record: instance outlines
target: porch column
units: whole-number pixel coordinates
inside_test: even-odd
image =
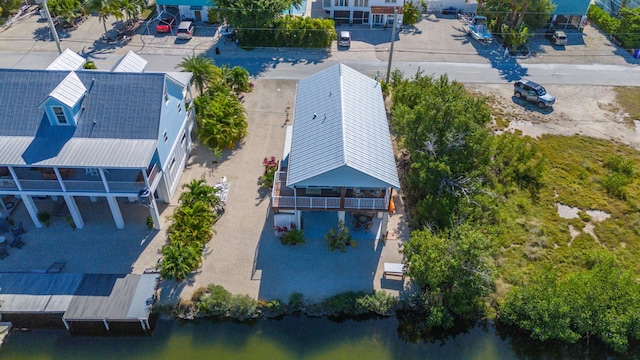
[[[64,195],[64,199],[68,208],[75,225],[78,229],[83,229],[84,225],[83,219],[75,201],[74,197],[69,195]]]
[[[378,238],[375,240],[381,240],[383,236],[384,237],[386,236],[389,214],[388,212],[382,212],[382,218],[381,222],[380,231]]]
[[[295,212],[294,210],[296,225],[298,229],[299,229],[303,228],[301,226],[301,215],[302,211],[300,211],[296,210]]]
[[[38,212],[37,208],[31,196],[27,195],[21,195],[21,198],[25,205],[34,224],[37,228],[42,228],[42,225],[37,216]]]
[[[122,215],[118,205],[117,200],[115,196],[106,196],[110,208],[117,228],[119,229],[123,229],[124,227],[124,223]]]
[[[154,224],[154,229],[158,230],[162,230],[162,225],[160,220],[160,216],[158,210],[157,203],[155,198],[152,193],[149,200],[151,200],[150,205],[150,211]]]
[[[337,213],[338,217],[338,221],[346,222],[345,221],[345,216],[346,212],[344,211],[338,211]]]

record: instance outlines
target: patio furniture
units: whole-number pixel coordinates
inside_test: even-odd
[[[21,249],[26,243],[21,240],[21,234],[17,235],[14,235],[14,237],[10,244],[11,247]]]
[[[23,223],[24,222],[20,221],[19,222],[11,227],[11,232],[14,236],[26,233],[25,229],[24,231]]]
[[[406,273],[406,268],[404,264],[400,263],[386,263],[385,261],[384,266],[383,278],[387,278],[387,275],[401,276],[403,281]]]

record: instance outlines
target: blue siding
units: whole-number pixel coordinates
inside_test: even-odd
[[[179,132],[186,119],[187,112],[182,93],[182,87],[166,78],[165,83],[169,100],[165,101],[163,98],[158,138],[158,143],[157,150],[162,169],[166,169],[169,165],[171,160],[169,156],[174,143],[181,141]],[[169,140],[165,143],[164,136],[165,130]],[[178,111],[178,104],[180,104],[181,112]]]
[[[556,4],[556,8],[552,15],[562,15],[566,16],[573,15],[586,15],[588,9],[590,4],[590,0],[553,0],[553,3]]]
[[[66,105],[53,98],[49,98],[44,104],[45,111],[50,124],[53,126],[75,126],[76,122],[75,113]],[[53,111],[53,107],[61,107],[65,115],[68,124],[58,124],[57,120]]]

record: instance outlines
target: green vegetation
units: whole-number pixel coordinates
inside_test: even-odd
[[[622,6],[618,11],[619,17],[614,17],[598,6],[594,5],[589,7],[587,15],[590,20],[595,24],[604,32],[621,43],[624,48],[629,49],[635,49],[640,47],[640,9],[636,8],[632,9],[626,6]]]
[[[356,246],[355,242],[349,234],[349,228],[345,226],[344,221],[339,221],[336,228],[331,228],[325,235],[325,239],[327,240],[329,252],[333,252],[334,250],[338,250],[342,252],[346,252],[346,246]]]
[[[215,194],[218,190],[206,184],[204,179],[195,179],[191,182],[182,186],[189,190],[180,196],[180,206],[176,208],[171,218],[172,223],[167,230],[168,242],[162,249],[162,260],[158,265],[164,278],[173,278],[177,281],[182,281],[193,271],[199,267],[202,253],[206,244],[211,238],[213,234],[212,226],[217,218],[213,210],[220,200]]]
[[[23,2],[20,0],[0,0],[0,15],[3,17],[9,17],[14,10],[18,10]]]
[[[616,101],[622,111],[629,114],[630,120],[640,120],[640,92],[634,87],[615,87],[614,90],[616,94]],[[630,122],[630,125],[633,125],[633,122]]]
[[[349,291],[351,292],[340,293],[325,299],[320,305],[332,316],[345,316],[343,315],[355,316],[373,313],[386,316],[392,315],[398,304],[398,299],[384,291],[374,291],[371,295],[361,291],[357,292]]]
[[[483,101],[475,99],[458,84],[443,78],[435,79],[417,74],[413,79],[403,80],[396,74],[392,83],[393,91],[392,125],[402,152],[399,164],[401,181],[414,231],[404,250],[409,264],[409,274],[420,290],[412,302],[423,315],[416,326],[427,329],[437,326],[447,327],[457,320],[491,317],[530,332],[533,338],[574,341],[579,338],[594,336],[618,351],[624,351],[630,339],[639,339],[637,302],[640,246],[640,185],[637,180],[635,164],[640,161],[640,153],[624,145],[604,140],[575,136],[567,137],[546,135],[536,139],[505,133],[495,137],[487,130],[488,112]],[[579,208],[578,217],[571,219],[560,218],[557,204]],[[604,217],[589,210],[603,211]]]
[[[284,236],[281,237],[281,243],[287,245],[292,245],[303,244],[305,243],[304,238],[304,234],[303,230],[294,228],[292,227],[286,232]]]
[[[332,19],[314,19],[307,17],[306,18],[287,16],[276,18],[273,22],[269,24],[267,30],[254,28],[248,29],[240,29],[238,34],[240,43],[243,47],[290,47],[313,48],[326,48],[330,46],[332,42],[336,37],[335,25]]]
[[[486,14],[489,21],[489,27],[491,31],[498,34],[502,39],[503,46],[508,47],[516,47],[525,44],[533,34],[532,32],[545,26],[556,6],[551,0],[515,1],[510,2],[499,0],[487,0],[479,9],[479,14]]]
[[[406,25],[412,25],[416,23],[420,20],[421,15],[417,5],[412,2],[405,2],[403,12],[404,13],[403,20],[403,24]]]
[[[50,226],[51,217],[50,213],[49,213],[45,211],[40,211],[42,212],[38,212],[37,215],[38,220],[46,226]]]
[[[201,55],[193,57],[186,57],[177,66],[193,74],[191,82],[201,95],[194,101],[197,109],[196,118],[198,125],[198,136],[201,142],[207,145],[217,154],[224,148],[231,149],[247,135],[247,124],[243,106],[238,97],[241,92],[247,92],[253,90],[249,78],[249,74],[246,69],[239,67],[230,68],[226,66],[216,67],[210,58]]]
[[[259,178],[258,183],[259,187],[271,189],[273,187],[275,174],[277,171],[278,164],[274,155],[269,157],[265,157],[263,160],[264,171],[263,175]]]
[[[258,301],[246,295],[232,295],[230,292],[219,285],[210,284],[205,291],[200,291],[194,294],[192,298],[199,311],[213,317],[228,317],[240,320],[244,320],[254,318],[258,316],[257,309],[258,305]]]
[[[97,67],[94,62],[89,60],[90,61],[86,61],[83,65],[84,70],[85,69],[89,69],[93,70],[97,69]]]

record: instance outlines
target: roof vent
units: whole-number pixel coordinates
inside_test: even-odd
[[[316,112],[315,114],[314,112],[312,119],[315,119],[317,116]]]

